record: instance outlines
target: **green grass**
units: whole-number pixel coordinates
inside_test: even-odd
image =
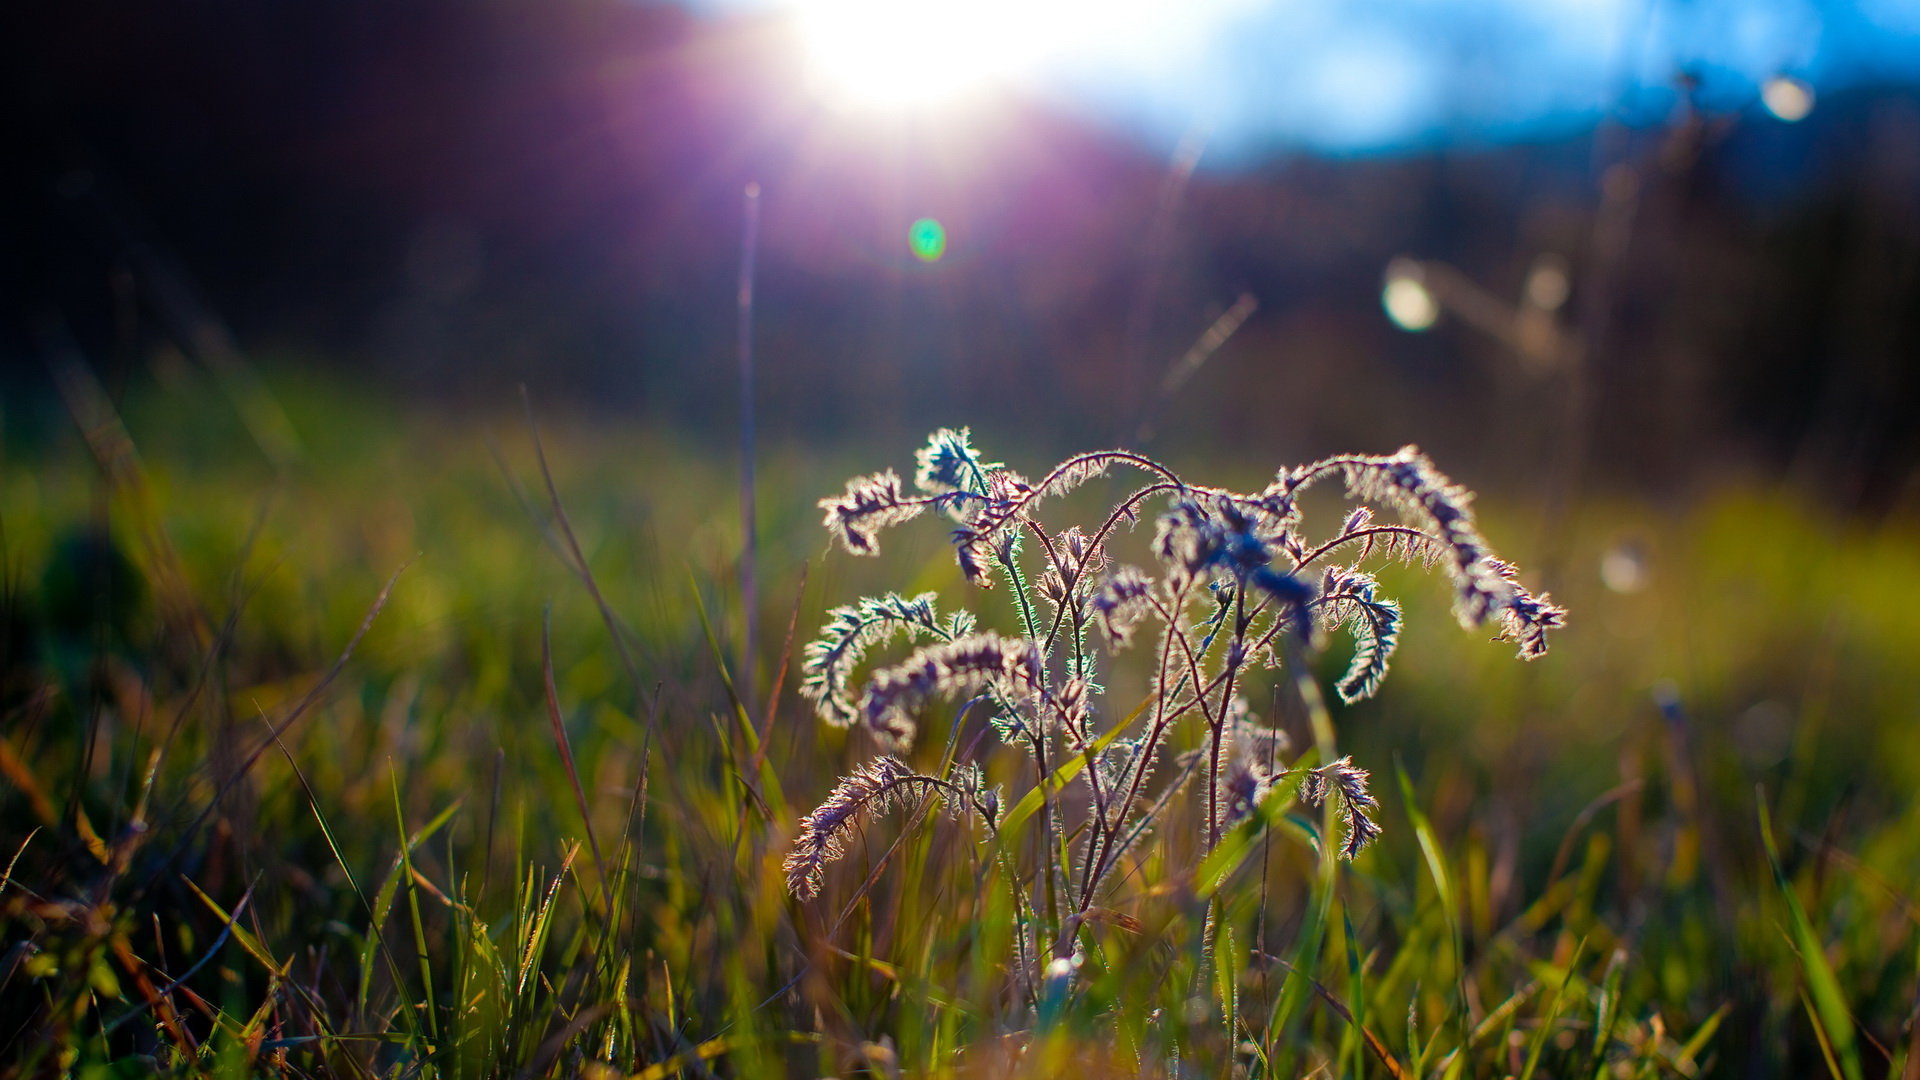
[[[786,684],[774,712],[734,704],[744,663],[769,687],[790,617],[804,642],[830,607],[890,588],[967,600],[1007,630],[1011,614],[963,585],[938,527],[897,529],[879,561],[831,554],[812,503],[852,473],[907,459],[890,446],[773,447],[762,470],[762,655],[743,660],[734,562],[739,545],[729,459],[664,435],[548,418],[543,433],[570,521],[626,644],[633,672],[567,558],[523,423],[509,415],[493,426],[504,474],[481,421],[424,420],[312,383],[279,387],[302,441],[299,460],[277,475],[210,389],[139,390],[119,411],[138,457],[103,475],[69,419],[46,416],[0,467],[7,593],[0,860],[17,858],[0,898],[0,1058],[4,1075],[282,1072],[334,1076],[1025,1074],[1428,1076],[1901,1075],[1908,1061],[1920,944],[1911,892],[1920,868],[1920,744],[1911,735],[1920,693],[1920,545],[1910,522],[1866,531],[1755,491],[1725,491],[1682,512],[1596,498],[1583,506],[1553,594],[1574,613],[1548,658],[1529,666],[1453,625],[1445,584],[1410,572],[1388,582],[1409,611],[1394,673],[1377,699],[1332,714],[1343,752],[1374,768],[1387,836],[1348,867],[1320,859],[1310,839],[1325,821],[1275,811],[1245,827],[1231,859],[1199,865],[1191,829],[1165,828],[1117,907],[1102,911],[1080,970],[1030,1003],[1011,991],[1013,844],[982,858],[966,825],[937,812],[897,812],[874,824],[816,901],[791,901],[779,871],[798,818],[873,748],[817,722]],[[1526,505],[1486,499],[1483,531],[1525,567],[1547,558]],[[1649,586],[1623,596],[1599,584],[1601,556],[1628,537],[1649,552]],[[1255,710],[1313,743],[1294,697],[1257,688]],[[954,716],[926,715],[914,762],[937,766]],[[103,521],[127,565],[106,570],[75,541]],[[390,596],[332,681],[326,677],[396,572]],[[1212,471],[1247,477],[1281,463],[1235,461]],[[1320,668],[1324,685],[1344,667],[1337,641]],[[995,779],[1014,783],[1014,758],[989,757]],[[1124,669],[1109,700],[1132,700]]]

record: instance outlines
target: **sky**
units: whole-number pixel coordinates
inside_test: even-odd
[[[1759,108],[1762,86],[1781,75],[1796,78],[1818,94],[1860,84],[1920,80],[1920,0],[1861,0],[1853,4],[1794,0],[1094,0],[690,0],[701,10],[721,15],[761,12],[792,19],[816,93],[852,110],[886,112],[956,110],[1000,92],[1032,96],[1166,143],[1204,133],[1210,159],[1257,156],[1296,148],[1343,154],[1472,141],[1502,142],[1584,127],[1603,114],[1650,122],[1672,111],[1679,71],[1695,77],[1699,104],[1714,111]]]

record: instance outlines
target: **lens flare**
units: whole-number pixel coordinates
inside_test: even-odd
[[[944,253],[946,246],[946,234],[942,224],[931,218],[922,218],[913,222],[908,231],[909,246],[915,257],[925,262],[936,262]]]

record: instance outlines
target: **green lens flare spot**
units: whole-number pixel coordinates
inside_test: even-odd
[[[942,225],[936,220],[929,218],[922,218],[913,222],[909,228],[908,235],[910,249],[915,257],[926,262],[937,261],[944,253],[946,245],[946,234]]]

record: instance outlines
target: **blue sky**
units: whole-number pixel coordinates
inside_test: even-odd
[[[1168,144],[1190,130],[1208,133],[1209,158],[1245,156],[1297,148],[1360,153],[1452,141],[1505,141],[1584,126],[1606,112],[1649,121],[1671,110],[1675,72],[1686,70],[1700,78],[1701,100],[1712,109],[1754,108],[1760,84],[1779,73],[1804,79],[1822,94],[1863,82],[1920,82],[1920,0],[1862,0],[1854,5],[1795,0],[1418,0],[1102,0],[1026,0],[1005,8],[1008,26],[983,28],[996,50],[1011,49],[1026,12],[1056,5],[1070,16],[1048,27],[1052,39],[1029,62],[999,76],[1014,88]],[[876,0],[694,0],[709,10],[769,10],[800,14]],[[934,53],[964,36],[921,31],[899,48]],[[958,0],[877,0],[888,5],[940,5]],[[981,0],[967,0],[958,10],[985,11]]]

